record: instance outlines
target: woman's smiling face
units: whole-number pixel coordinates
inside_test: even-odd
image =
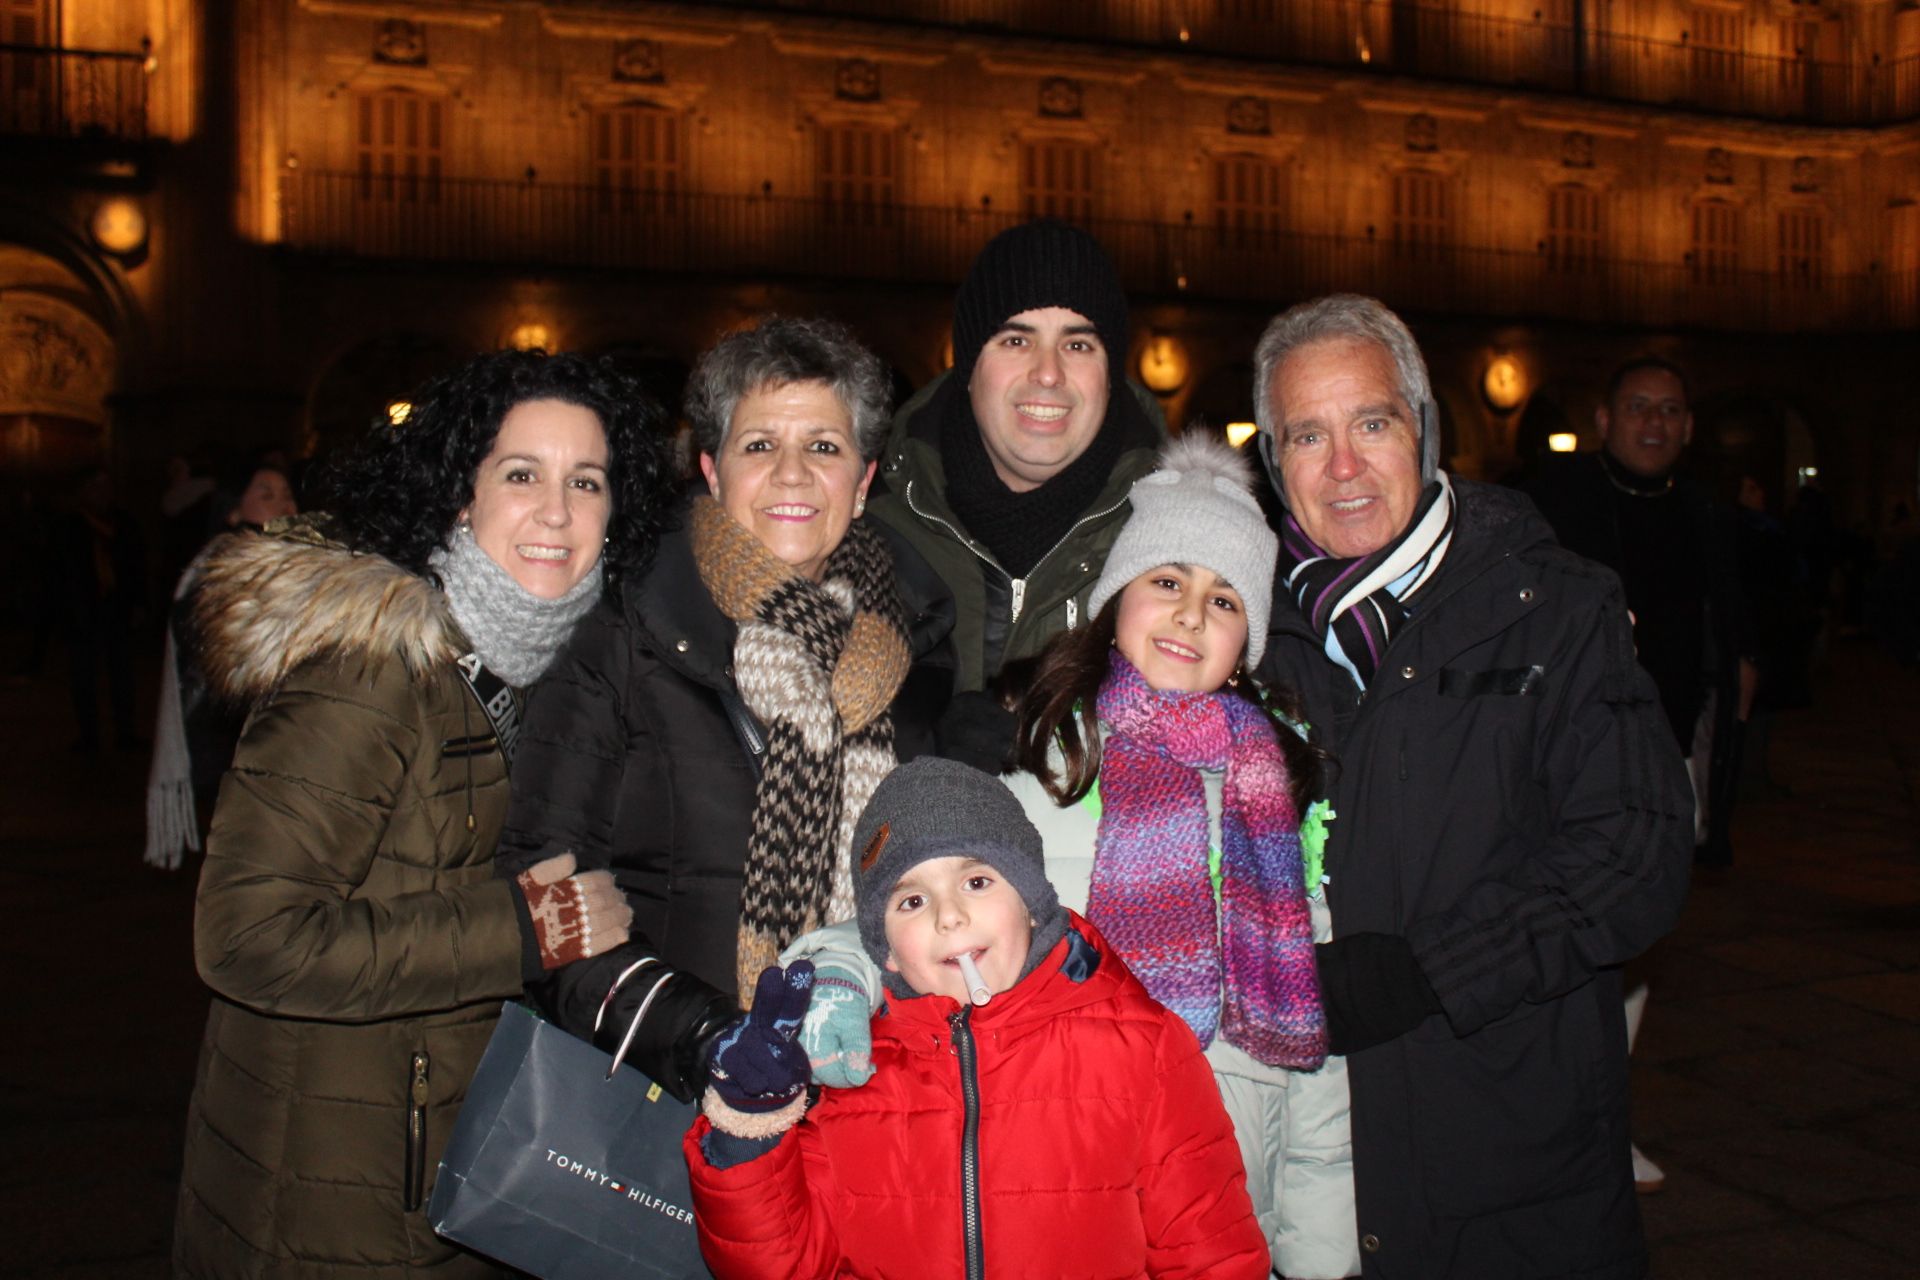
[[[558,600],[582,580],[601,557],[612,507],[608,475],[608,444],[598,415],[586,407],[555,399],[534,399],[516,404],[503,418],[492,448],[475,473],[473,501],[461,515],[469,522],[477,545],[532,596]]]
[[[826,564],[862,506],[875,466],[862,460],[855,438],[853,417],[829,383],[801,382],[754,390],[739,399],[717,455],[702,454],[699,462],[712,494],[735,521],[752,532],[776,557],[813,581],[822,581]]]

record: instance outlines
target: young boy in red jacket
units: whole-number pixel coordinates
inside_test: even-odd
[[[872,1022],[874,1077],[859,1089],[825,1091],[808,1111],[808,1057],[796,1042],[814,976],[806,961],[762,974],[751,1011],[715,1040],[712,1081],[686,1143],[701,1250],[715,1277],[1058,1277],[1068,1275],[1265,1278],[1269,1251],[1250,1204],[1237,1145],[1208,1066],[1186,1023],[1157,1004],[1088,922],[1061,907],[1044,873],[1040,836],[1000,781],[956,762],[925,757],[896,769],[873,794],[854,835],[861,941],[885,971],[891,999]]]

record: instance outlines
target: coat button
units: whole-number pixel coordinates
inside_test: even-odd
[[[1381,1242],[1377,1235],[1369,1233],[1361,1237],[1361,1245],[1364,1251],[1371,1254],[1380,1252]]]
[[[1400,672],[1402,678],[1410,680],[1414,678],[1416,674],[1415,668],[1411,666],[1403,666]]]
[[[689,642],[685,639],[676,640],[674,647],[677,653],[686,653],[690,647]]]
[[[1090,563],[1086,561],[1082,561],[1079,565],[1079,571],[1084,574],[1091,572],[1091,568]]]
[[[1531,602],[1534,597],[1534,592],[1532,588],[1525,588],[1520,590],[1518,594],[1519,598],[1522,602]]]

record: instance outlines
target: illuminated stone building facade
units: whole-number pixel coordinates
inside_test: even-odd
[[[1818,466],[1849,518],[1871,530],[1914,491],[1920,431],[1920,8],[1899,0],[1426,0],[795,0],[770,4],[517,0],[0,0],[0,135],[33,161],[0,188],[0,419],[8,466],[43,469],[96,448],[133,470],[204,437],[325,449],[422,376],[468,350],[518,343],[615,352],[666,384],[717,331],[761,310],[831,311],[854,323],[911,384],[943,367],[951,289],[980,243],[1007,223],[1042,212],[1086,222],[1116,255],[1136,305],[1132,369],[1162,392],[1171,418],[1248,416],[1251,347],[1265,318],[1288,303],[1336,288],[1373,292],[1410,315],[1430,352],[1454,465],[1468,475],[1510,474],[1553,428],[1591,437],[1591,411],[1610,365],[1647,349],[1693,369],[1706,459],[1726,476],[1750,470],[1777,495],[1800,467]],[[81,68],[138,101],[137,118],[86,119]]]

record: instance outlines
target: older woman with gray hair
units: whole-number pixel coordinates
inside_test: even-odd
[[[553,1021],[612,1050],[649,993],[652,997],[626,1058],[683,1101],[704,1088],[707,1043],[752,997],[755,976],[799,933],[852,916],[850,834],[872,790],[897,761],[926,751],[951,689],[951,598],[913,551],[861,515],[888,420],[888,378],[881,362],[838,323],[771,316],[721,339],[696,362],[685,399],[704,482],[689,496],[678,528],[663,536],[646,576],[585,620],[529,704],[499,856],[506,875],[566,851],[584,868],[610,868],[635,911],[628,944],[561,969],[529,989]]]

